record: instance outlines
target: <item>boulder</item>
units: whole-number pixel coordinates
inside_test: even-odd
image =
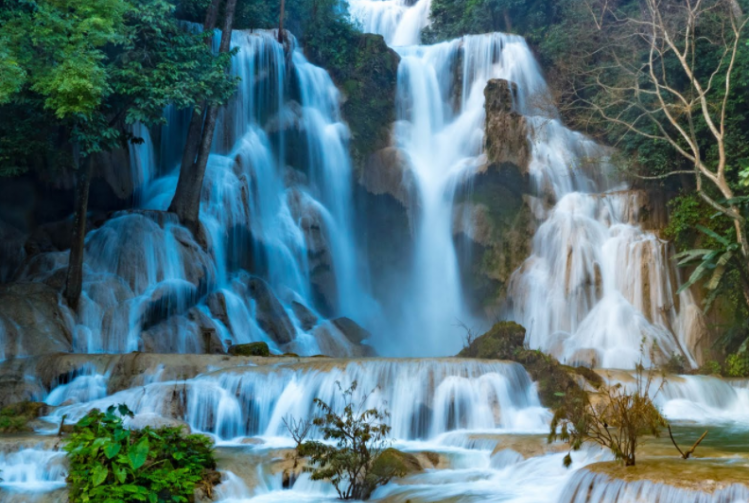
[[[348,358],[353,357],[365,357],[376,356],[374,349],[369,346],[353,342],[331,321],[325,321],[316,326],[311,333],[315,338],[322,354],[327,356]]]
[[[256,318],[259,326],[275,342],[280,345],[286,344],[292,341],[296,335],[294,327],[288,315],[268,284],[260,278],[253,277],[248,280],[248,289],[251,296],[256,301]]]
[[[46,354],[58,352],[68,352],[72,350],[72,333],[56,291],[46,285],[39,283],[16,283],[0,287],[0,359]]]
[[[309,331],[317,325],[319,319],[318,319],[317,315],[304,305],[296,301],[292,301],[291,308],[301,327],[305,331]]]
[[[371,338],[371,333],[349,318],[345,317],[342,317],[332,320],[332,323],[352,342],[356,344],[360,344],[365,340]]]
[[[266,357],[270,356],[270,351],[266,342],[254,342],[252,343],[242,344],[230,346],[228,352],[234,356],[257,356]]]

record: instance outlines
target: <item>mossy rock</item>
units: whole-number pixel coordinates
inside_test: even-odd
[[[555,409],[565,404],[577,401],[582,403],[587,401],[587,395],[577,382],[573,374],[581,375],[589,380],[594,387],[598,387],[601,382],[600,376],[593,377],[594,372],[574,369],[563,365],[554,357],[535,350],[526,349],[524,345],[525,335],[525,328],[514,322],[503,321],[496,324],[486,333],[476,339],[459,353],[459,357],[508,360],[517,362],[523,365],[526,370],[537,384],[539,397],[544,406]]]
[[[266,357],[270,356],[270,351],[266,342],[254,342],[252,343],[233,345],[231,346],[228,351],[230,355],[239,356],[255,356]]]
[[[377,477],[402,477],[411,474],[420,472],[423,470],[417,458],[412,454],[403,452],[393,448],[388,448],[382,452],[373,464],[371,474]]]
[[[0,412],[0,433],[16,433],[33,431],[33,427],[29,426],[29,422],[40,417],[46,404],[38,402],[32,402],[26,401],[4,407]]]

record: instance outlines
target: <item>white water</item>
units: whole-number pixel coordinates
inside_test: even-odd
[[[266,341],[275,352],[291,351],[308,355],[321,353],[318,336],[302,328],[291,303],[302,304],[316,318],[348,316],[366,325],[376,308],[360,278],[366,277],[366,267],[357,257],[352,218],[352,181],[347,128],[339,116],[339,93],[326,71],[309,63],[292,38],[287,48],[279,44],[271,32],[233,32],[231,45],[239,50],[232,63],[232,72],[242,79],[232,102],[221,111],[205,178],[200,217],[210,243],[207,253],[166,210],[176,187],[179,166],[175,166],[185,134],[184,112],[168,109],[170,124],[161,129],[161,147],[154,146],[150,132],[140,124],[133,125],[133,135],[144,140],[129,147],[135,203],[148,212],[123,212],[87,234],[84,285],[80,308],[69,317],[74,334],[74,352],[124,352],[138,350],[169,352],[203,352],[205,331],[215,333],[219,344]],[[276,339],[257,322],[257,301],[248,290],[248,269],[265,280],[286,311],[284,324],[292,334]],[[225,313],[215,313],[204,303],[206,293],[218,293]],[[26,279],[43,280],[54,272],[51,268]],[[332,354],[349,355],[345,339],[338,351]]]
[[[392,427],[392,437],[399,440],[432,439],[455,430],[545,433],[550,415],[540,404],[535,389],[524,369],[519,364],[452,360],[353,360],[320,364],[286,365],[273,369],[254,367],[219,372],[184,381],[156,382],[83,403],[76,403],[56,409],[50,419],[56,425],[64,414],[71,421],[76,421],[93,408],[105,409],[110,405],[125,403],[137,414],[153,414],[185,421],[193,430],[209,433],[224,441],[249,436],[289,438],[283,418],[311,418],[315,413],[314,399],[319,398],[339,410],[344,410],[339,387],[345,390],[356,380],[358,388],[353,398],[356,404],[367,394],[366,406],[389,410],[391,415],[387,421]],[[56,398],[58,394],[56,389],[50,396]]]
[[[0,501],[3,501],[7,494],[20,493],[42,493],[65,487],[65,479],[67,475],[65,464],[66,457],[64,452],[46,450],[41,448],[28,448],[12,453],[0,453],[0,472],[2,479],[0,483]]]
[[[428,340],[434,355],[461,347],[458,333],[448,327],[468,318],[463,307],[452,235],[452,201],[455,185],[482,162],[484,88],[489,78],[505,79],[517,85],[516,109],[526,116],[532,153],[529,169],[536,191],[554,204],[546,208],[539,199],[533,207],[541,223],[533,240],[533,254],[515,274],[510,291],[511,302],[507,315],[527,328],[527,345],[553,354],[565,363],[630,368],[639,360],[641,340],[646,339],[645,359],[647,364],[650,345],[657,344],[659,358],[683,354],[691,365],[696,365],[697,345],[703,326],[699,310],[688,292],[675,296],[677,281],[666,243],[640,227],[640,195],[627,190],[626,185],[610,182],[608,152],[580,134],[565,129],[549,101],[549,90],[528,46],[520,37],[498,34],[469,36],[432,46],[402,46],[417,43],[419,30],[428,24],[428,0],[420,0],[410,7],[397,1],[351,0],[352,13],[365,29],[381,34],[403,57],[399,74],[398,123],[395,130],[396,144],[405,152],[419,188],[419,211],[412,283],[409,298],[417,299],[406,324],[412,333],[419,326],[426,337],[415,346],[423,352]],[[453,108],[456,89],[460,89],[459,104]],[[411,29],[410,37],[395,35]]]

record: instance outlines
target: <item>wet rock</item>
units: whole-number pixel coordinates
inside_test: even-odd
[[[23,356],[30,356],[60,352],[72,351],[72,338],[71,329],[68,325],[56,291],[46,285],[39,283],[18,283],[0,287],[0,360]]]
[[[231,328],[227,311],[226,298],[224,292],[213,292],[206,298],[206,303],[211,313],[211,315],[223,323],[227,328]]]
[[[270,351],[268,345],[264,342],[254,342],[245,344],[233,345],[229,347],[228,353],[235,356],[255,356],[266,357],[270,356]]]
[[[295,331],[292,323],[288,315],[268,284],[260,278],[253,277],[248,280],[249,293],[256,302],[256,315],[258,324],[277,344],[282,345],[291,342],[295,336]]]
[[[359,175],[359,184],[372,194],[377,195],[388,194],[392,196],[406,208],[410,208],[415,198],[415,181],[404,152],[396,147],[387,147],[376,152],[369,156],[363,169]]]
[[[371,338],[371,333],[362,327],[352,319],[346,317],[342,317],[332,320],[332,323],[352,342],[356,344],[360,344],[365,340]]]
[[[315,337],[321,352],[324,355],[334,357],[360,357],[375,356],[376,354],[372,347],[352,342],[335,324],[329,321],[321,322],[311,333]]]
[[[299,302],[293,301],[291,306],[295,316],[299,322],[301,327],[305,331],[310,331],[318,322],[318,316],[308,308]]]
[[[531,155],[531,147],[529,142],[525,117],[516,112],[513,106],[514,96],[517,92],[517,85],[501,79],[491,79],[487,84],[484,91],[486,116],[485,123],[485,151],[490,162],[497,164],[510,163],[519,167],[522,173],[527,173]]]

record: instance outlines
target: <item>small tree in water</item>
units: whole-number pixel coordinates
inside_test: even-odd
[[[594,442],[611,451],[617,460],[622,460],[626,466],[634,466],[636,461],[636,450],[641,438],[646,435],[659,436],[662,428],[666,426],[666,421],[652,401],[662,388],[665,380],[663,380],[654,395],[650,397],[650,392],[656,373],[651,369],[646,372],[641,361],[638,363],[635,377],[637,385],[633,391],[627,390],[621,383],[613,384],[603,384],[592,398],[588,397],[582,402],[578,400],[571,403],[566,403],[557,409],[552,420],[549,441],[560,439],[569,443],[572,450],[577,450],[586,442]],[[571,465],[571,457],[569,453],[564,460],[565,466]]]
[[[332,483],[341,499],[367,499],[377,486],[388,483],[393,477],[405,475],[403,467],[399,462],[388,462],[388,456],[382,456],[388,445],[387,437],[392,427],[384,423],[389,414],[376,408],[364,409],[368,395],[364,395],[358,404],[354,404],[354,394],[358,386],[355,380],[348,389],[343,390],[338,382],[345,406],[339,415],[332,406],[317,398],[314,402],[320,413],[311,423],[323,434],[324,440],[333,442],[308,441],[298,442],[297,449],[299,456],[309,458],[309,463],[305,468],[313,480],[327,480]],[[287,428],[292,429],[287,423]]]

